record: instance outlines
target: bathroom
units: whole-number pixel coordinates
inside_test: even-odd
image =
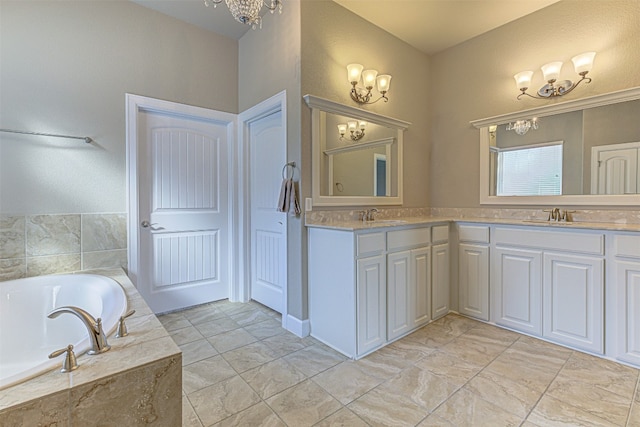
[[[62,234],[75,236],[68,246],[29,252],[25,247],[25,255],[2,255],[0,277],[3,281],[24,276],[100,268],[127,267],[127,211],[125,93],[129,93],[237,114],[286,89],[287,159],[299,164],[301,199],[311,197],[311,110],[304,104],[303,95],[310,94],[352,106],[344,66],[355,61],[393,75],[388,103],[379,102],[365,109],[412,123],[404,133],[404,199],[401,207],[444,216],[478,216],[478,208],[487,216],[519,214],[521,206],[481,206],[478,193],[479,157],[478,130],[468,123],[477,119],[540,106],[537,100],[518,100],[512,75],[524,68],[536,69],[548,60],[568,61],[575,53],[597,51],[592,84],[582,85],[569,97],[577,99],[640,86],[638,41],[640,33],[638,2],[594,2],[562,1],[445,50],[428,56],[331,1],[286,1],[282,15],[267,16],[261,30],[250,31],[235,41],[129,2],[0,2],[2,53],[0,127],[92,137],[94,144],[0,134],[0,213],[3,217],[2,232],[21,230],[17,222],[4,222],[5,216],[22,218],[23,224],[51,221]],[[307,232],[303,216],[288,216],[287,314],[302,324],[309,318],[307,295]],[[638,206],[595,206],[575,205],[576,218],[640,222]],[[530,205],[523,209],[541,212],[546,206]],[[203,14],[226,12],[225,8],[203,10]]]

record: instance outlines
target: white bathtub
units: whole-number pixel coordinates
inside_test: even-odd
[[[126,311],[127,301],[124,289],[114,280],[104,276],[85,274],[69,274],[65,275],[40,276],[31,278],[0,282],[0,389],[19,383],[62,365],[63,356],[50,360],[47,355],[72,343],[77,356],[90,349],[90,344],[87,329],[80,319],[70,314],[63,314],[54,319],[49,319],[46,315],[55,308],[63,306],[77,306],[87,311],[95,318],[102,318],[104,332],[108,335],[115,330],[119,318]]]

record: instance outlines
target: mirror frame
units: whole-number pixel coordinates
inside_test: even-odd
[[[404,121],[332,101],[307,94],[303,98],[312,111],[312,200],[314,206],[358,206],[381,205],[402,205],[403,201],[403,133],[411,124]],[[321,112],[332,113],[357,118],[372,123],[388,127],[396,130],[396,137],[398,161],[397,165],[398,175],[397,179],[398,187],[396,196],[329,196],[320,194],[321,182],[321,158],[324,154],[321,142],[324,131],[321,127]]]
[[[613,104],[640,99],[640,87],[636,87],[619,91],[556,104],[543,106],[502,115],[476,120],[470,122],[474,127],[480,130],[480,160],[479,193],[481,205],[540,205],[559,206],[563,205],[624,206],[640,206],[640,194],[634,195],[571,195],[549,196],[491,196],[489,186],[489,126],[505,124],[526,117],[542,117]]]

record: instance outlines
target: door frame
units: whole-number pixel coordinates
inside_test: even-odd
[[[229,207],[228,224],[229,242],[226,255],[228,267],[229,287],[229,299],[233,302],[235,278],[233,266],[234,242],[237,235],[235,216],[235,199],[232,186],[236,172],[233,160],[233,143],[235,139],[235,130],[237,123],[237,116],[233,114],[179,103],[126,93],[125,99],[126,149],[126,189],[127,193],[128,269],[128,275],[136,288],[140,263],[139,248],[140,239],[139,214],[138,142],[138,121],[139,113],[144,111],[165,114],[169,114],[195,120],[206,121],[226,126],[227,132],[228,192],[228,198],[227,203]]]
[[[248,302],[250,298],[251,270],[251,226],[250,221],[251,207],[250,176],[250,136],[249,127],[251,123],[280,111],[286,144],[287,132],[286,89],[285,90],[261,102],[239,114],[238,119],[238,135],[236,147],[238,160],[237,165],[236,186],[233,191],[237,196],[237,219],[239,223],[237,227],[238,231],[236,258],[241,261],[236,264],[235,275],[238,285],[232,292],[238,292],[233,295],[236,301]],[[282,327],[286,329],[288,313],[288,271],[285,267],[285,283],[283,287],[282,322]],[[288,243],[285,235],[285,255],[288,260]],[[288,230],[288,214],[285,218],[285,230]]]

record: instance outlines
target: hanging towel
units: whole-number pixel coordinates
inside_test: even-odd
[[[300,215],[301,211],[299,200],[298,192],[297,183],[294,183],[293,179],[289,178],[287,179],[283,179],[280,195],[278,202],[277,210],[280,212],[289,212],[292,203],[295,215]]]

